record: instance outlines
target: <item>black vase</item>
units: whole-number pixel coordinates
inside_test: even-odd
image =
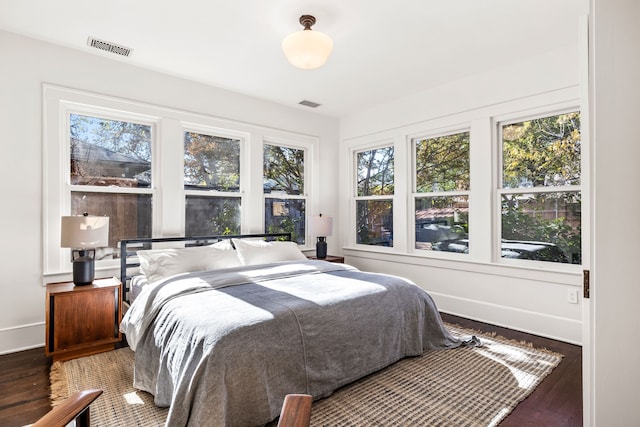
[[[75,250],[72,252],[73,272],[73,281],[75,285],[88,285],[92,284],[95,276],[95,266],[94,262],[95,254],[95,250],[90,249],[88,250]]]
[[[325,240],[325,237],[318,237],[317,240],[318,238],[316,245],[316,257],[320,259],[322,259],[326,258],[327,254],[327,244]]]

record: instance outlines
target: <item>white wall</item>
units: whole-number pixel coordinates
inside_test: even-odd
[[[582,304],[569,304],[567,296],[569,290],[581,291],[581,270],[579,266],[557,265],[557,271],[546,271],[530,262],[527,266],[506,265],[491,260],[492,228],[497,227],[490,214],[495,209],[492,201],[493,183],[491,164],[495,161],[491,119],[502,115],[539,109],[546,111],[569,106],[580,108],[579,63],[578,44],[560,47],[555,51],[479,75],[377,106],[342,119],[340,124],[341,150],[341,182],[352,182],[348,174],[350,157],[349,148],[370,142],[393,141],[401,147],[416,133],[463,124],[471,126],[472,173],[471,208],[482,216],[470,218],[471,243],[483,247],[463,263],[452,256],[442,260],[443,254],[432,254],[435,258],[414,253],[409,246],[411,227],[394,222],[394,254],[381,249],[356,246],[346,227],[344,236],[346,260],[362,269],[394,273],[408,277],[429,291],[442,311],[574,343],[582,343]],[[341,214],[343,223],[349,223],[350,185],[341,185]],[[394,201],[394,219],[411,217],[404,199]],[[396,164],[396,180],[401,179],[411,169],[409,164],[400,169]],[[411,183],[407,180],[401,187],[410,189]],[[398,210],[404,210],[406,215],[397,215]]]
[[[638,192],[640,181],[640,136],[637,123],[640,116],[640,48],[640,27],[637,20],[640,15],[640,2],[633,0],[591,0],[592,32],[591,52],[593,65],[591,78],[594,146],[593,213],[595,225],[593,235],[593,274],[591,350],[592,368],[592,404],[589,408],[593,424],[599,426],[621,426],[638,425],[638,401],[637,388],[640,383],[640,342],[637,338],[640,319],[638,304],[640,300],[640,282],[636,268],[640,254],[640,223],[637,218],[640,211],[640,198]]]
[[[338,124],[336,119],[271,103],[128,65],[126,61],[65,48],[0,31],[0,141],[2,153],[0,160],[0,191],[4,200],[0,218],[0,254],[2,277],[0,281],[0,354],[44,345],[45,292],[42,274],[42,223],[47,207],[43,206],[42,141],[42,84],[47,83],[246,123],[319,137],[320,143],[320,168],[330,171],[337,162]],[[324,212],[338,212],[334,191],[337,186],[337,174],[326,173],[320,186],[320,201]],[[330,253],[340,253],[340,240],[336,236],[329,241]]]
[[[2,59],[0,70],[0,133],[2,137],[1,186],[6,208],[1,212],[0,225],[4,241],[0,253],[3,274],[0,287],[0,354],[41,345],[44,341],[44,292],[42,273],[42,221],[46,208],[42,203],[42,84],[47,83],[279,129],[319,136],[321,141],[320,160],[322,170],[334,171],[339,153],[342,162],[346,161],[338,149],[338,126],[336,120],[127,65],[125,60],[115,60],[41,42],[0,31],[0,52]],[[441,309],[449,312],[574,342],[581,342],[580,306],[566,303],[566,288],[580,285],[580,276],[568,274],[538,274],[531,281],[531,273],[526,270],[393,255],[371,254],[349,248],[345,251],[352,263],[364,269],[402,274],[422,284],[434,295]],[[550,98],[571,97],[577,92],[577,50],[570,46],[513,66],[408,97],[386,105],[377,106],[341,121],[339,131],[343,141],[462,113],[473,114],[481,109],[555,92]],[[326,173],[320,186],[320,202],[325,212],[335,212],[336,231],[344,220],[344,210],[348,205],[343,164],[340,175]],[[341,236],[336,233],[329,239],[330,253],[341,253]],[[335,194],[336,187],[341,191],[341,216]],[[542,69],[536,67],[541,63],[555,65]]]

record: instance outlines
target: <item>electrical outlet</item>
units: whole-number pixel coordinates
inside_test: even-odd
[[[567,294],[567,302],[573,304],[578,304],[578,290],[576,289],[568,289]]]

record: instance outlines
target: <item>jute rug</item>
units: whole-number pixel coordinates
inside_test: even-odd
[[[474,334],[484,343],[481,347],[426,352],[423,356],[404,359],[385,369],[340,389],[327,398],[315,402],[312,408],[311,426],[495,426],[510,413],[517,404],[532,392],[539,383],[561,361],[562,355],[542,349],[534,349],[530,345],[472,331],[452,325],[446,325],[454,335],[463,336]],[[88,388],[100,388],[105,392],[91,407],[91,423],[98,427],[163,426],[168,410],[155,407],[152,396],[132,388],[133,353],[128,347],[113,351],[55,364],[51,368],[52,402],[56,403],[75,391]]]

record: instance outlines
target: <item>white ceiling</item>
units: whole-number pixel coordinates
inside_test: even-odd
[[[105,0],[0,0],[0,29],[47,41],[286,105],[309,109],[296,104],[304,99],[323,104],[314,112],[339,117],[388,101],[569,44],[577,44],[579,15],[586,13],[585,0],[220,0]],[[288,64],[281,50],[281,40],[289,33],[301,29],[297,19],[304,13],[316,16],[317,22],[313,29],[326,33],[334,39],[334,50],[326,65],[317,70],[299,70]],[[86,46],[89,36],[133,48],[132,56],[125,58]]]

